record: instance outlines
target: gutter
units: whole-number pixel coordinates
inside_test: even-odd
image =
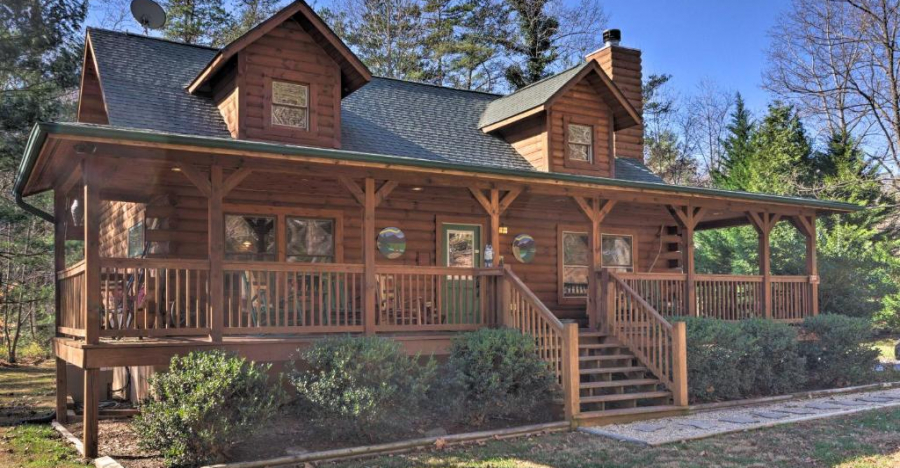
[[[22,191],[24,184],[33,169],[35,163],[41,147],[46,139],[46,134],[41,127],[42,124],[39,123],[34,126],[27,142],[25,151],[15,181],[13,191],[15,204],[27,212],[37,216],[42,219],[50,223],[55,223],[55,217],[51,214],[26,202],[23,198]]]
[[[399,168],[406,167],[464,171],[474,174],[486,174],[543,180],[589,184],[598,186],[634,188],[682,194],[689,194],[785,204],[827,210],[850,212],[860,211],[866,208],[858,205],[841,202],[774,195],[683,186],[609,178],[470,165],[336,149],[308,147],[216,137],[189,135],[79,123],[37,123],[34,128],[19,171],[14,188],[15,193],[21,193],[48,134],[61,134],[85,137],[114,139],[141,142],[190,146],[201,148],[234,150],[292,156],[319,157],[334,160],[365,162],[391,165]]]

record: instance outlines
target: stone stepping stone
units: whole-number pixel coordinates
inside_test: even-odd
[[[791,416],[787,413],[778,411],[755,411],[750,413],[754,416],[760,417],[768,419],[783,419]]]
[[[719,421],[740,424],[752,424],[761,422],[760,420],[746,415],[733,415],[719,419]]]
[[[665,426],[657,424],[639,424],[634,426],[633,425],[633,429],[640,432],[649,433],[655,432],[661,430]]]
[[[871,403],[889,403],[897,400],[897,398],[887,396],[877,395],[872,396],[866,396],[855,399],[862,402]]]
[[[867,406],[869,405],[865,402],[850,400],[837,400],[832,402],[833,404],[852,407]]]
[[[817,413],[814,410],[805,408],[793,407],[786,407],[776,410],[776,411],[790,414],[795,415],[808,415]]]
[[[710,421],[702,420],[683,420],[676,423],[683,426],[690,427],[703,430],[708,430],[717,428],[716,424]]]
[[[830,411],[844,409],[840,406],[836,405],[832,403],[819,403],[815,402],[811,403],[805,405],[805,408],[810,408],[810,409]]]

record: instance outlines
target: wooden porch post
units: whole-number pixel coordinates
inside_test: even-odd
[[[89,159],[83,162],[82,176],[83,180],[84,226],[84,249],[85,277],[84,286],[85,308],[83,312],[85,316],[85,343],[90,344],[97,344],[99,340],[101,299],[100,282],[100,257],[99,250],[100,206],[99,179],[95,162]]]
[[[602,294],[599,289],[597,278],[597,273],[602,269],[601,226],[602,222],[617,203],[613,200],[604,201],[598,196],[594,196],[589,200],[582,197],[572,196],[583,213],[588,219],[591,225],[589,233],[589,247],[591,254],[591,266],[589,270],[587,304],[587,312],[590,329],[597,329],[603,325],[601,321],[605,318],[600,317],[601,308],[600,303]]]
[[[676,406],[687,406],[689,398],[687,371],[687,360],[686,347],[687,343],[686,332],[686,323],[678,321],[673,323],[672,338],[673,353],[672,362],[673,367],[672,371],[673,377],[673,401]]]
[[[478,188],[470,187],[469,190],[490,218],[490,224],[489,243],[492,247],[494,252],[494,266],[498,265],[501,251],[500,248],[500,217],[517,197],[521,194],[522,190],[518,189],[509,190],[501,199],[499,189],[490,189],[487,196]]]
[[[684,310],[688,316],[698,316],[695,276],[695,259],[694,234],[697,225],[702,219],[705,212],[705,208],[689,206],[670,206],[669,209],[676,221],[682,229],[682,264],[685,275],[685,301]]]
[[[67,198],[65,193],[57,187],[54,194],[54,268],[55,299],[55,326],[54,335],[59,336],[58,328],[61,324],[61,296],[58,281],[55,276],[59,272],[64,270],[66,265],[65,244],[66,223],[68,216],[66,202]],[[67,388],[66,361],[56,357],[56,400],[55,405],[57,421],[63,424],[67,423]]]
[[[86,368],[83,370],[84,376],[83,399],[83,432],[84,456],[89,459],[97,458],[98,454],[98,433],[99,403],[97,399],[97,384],[98,368],[90,369]]]
[[[747,215],[752,224],[757,231],[759,237],[758,256],[759,270],[763,280],[762,293],[763,302],[762,307],[763,317],[767,319],[772,319],[772,292],[771,269],[770,246],[770,234],[773,227],[780,219],[781,215],[766,213],[762,213],[748,212]]]
[[[816,218],[814,214],[807,216],[802,215],[791,217],[791,222],[805,238],[806,242],[806,272],[809,278],[810,287],[809,294],[810,313],[817,316],[819,312],[818,301],[818,286],[819,282],[817,264],[817,248],[816,225]]]
[[[209,301],[210,307],[209,316],[210,330],[209,340],[216,342],[221,341],[224,327],[224,278],[223,274],[224,252],[224,225],[223,202],[223,168],[219,165],[212,165],[210,171],[208,198],[208,244],[210,295]]]
[[[578,358],[578,325],[575,323],[565,323],[563,331],[563,342],[564,346],[562,358],[562,382],[564,397],[564,409],[566,420],[574,423],[574,419],[580,411],[580,378]]]

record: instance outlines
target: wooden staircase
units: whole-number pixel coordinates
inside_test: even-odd
[[[589,420],[592,424],[657,417],[662,413],[680,412],[682,408],[672,405],[673,395],[665,386],[648,368],[644,367],[630,350],[613,337],[604,332],[580,328],[578,338],[579,400],[580,407],[579,420]]]

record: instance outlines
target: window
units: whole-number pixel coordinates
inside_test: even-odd
[[[628,271],[633,271],[633,236],[628,235],[601,234],[601,266],[617,270]]]
[[[583,125],[571,123],[567,125],[567,151],[568,159],[574,161],[591,163],[593,157],[592,153],[593,127],[589,125]]]
[[[130,258],[138,258],[144,256],[145,245],[144,224],[143,222],[139,222],[128,229],[127,236],[127,256]]]
[[[562,298],[583,298],[587,296],[589,272],[590,270],[590,259],[589,238],[587,232],[573,232],[563,231],[562,236]]]
[[[244,215],[225,215],[226,259],[241,261],[276,261],[275,229],[276,219],[272,217]]]
[[[324,219],[293,217],[286,217],[286,258],[288,262],[333,263],[335,259],[335,245],[334,241],[335,223],[333,219]]]
[[[309,87],[306,85],[281,81],[272,81],[271,86],[271,119],[272,125],[291,127],[307,130],[309,129]]]

